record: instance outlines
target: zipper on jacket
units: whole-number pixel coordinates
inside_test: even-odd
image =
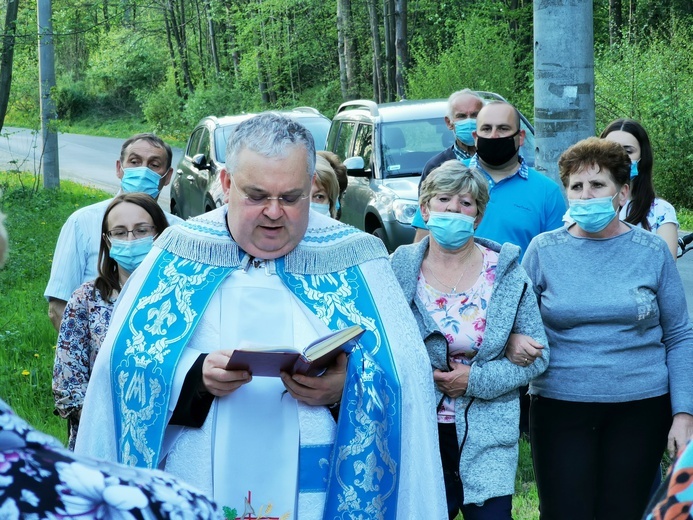
[[[465,409],[464,415],[465,421],[465,430],[462,441],[459,447],[457,465],[457,471],[459,475],[459,468],[461,457],[462,451],[465,443],[468,436],[469,427],[468,418],[468,414],[469,410],[475,399],[475,397],[472,397],[469,402]]]

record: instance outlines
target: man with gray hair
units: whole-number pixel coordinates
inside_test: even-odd
[[[378,239],[309,210],[309,197],[315,161],[314,141],[303,125],[269,112],[242,122],[229,139],[222,183],[228,194],[228,204],[163,233],[122,294],[95,366],[83,410],[76,451],[135,465],[162,468],[208,492],[219,504],[235,508],[238,516],[277,517],[307,520],[342,517],[377,518],[444,518],[446,509],[441,466],[432,455],[438,450],[430,365],[416,325],[389,266],[387,253]],[[356,324],[366,330],[348,359],[343,353],[319,378],[282,372],[279,377],[253,377],[249,370],[228,369],[230,355],[242,344],[304,347],[320,336]]]
[[[469,88],[454,92],[448,99],[448,114],[444,117],[447,128],[456,136],[452,146],[431,158],[425,165],[421,175],[420,186],[432,170],[449,160],[457,159],[461,162],[472,157],[476,151],[473,133],[476,129],[476,118],[484,103],[481,97]]]

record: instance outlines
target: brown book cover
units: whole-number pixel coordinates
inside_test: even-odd
[[[278,377],[282,371],[292,374],[297,373],[312,376],[320,375],[334,360],[342,352],[350,353],[365,330],[357,325],[333,332],[314,341],[300,352],[290,347],[273,347],[246,345],[234,350],[226,367],[227,370],[247,370],[253,375]]]

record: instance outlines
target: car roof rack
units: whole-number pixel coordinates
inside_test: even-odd
[[[295,111],[311,113],[318,115],[320,115],[320,113],[316,108],[308,106],[300,106],[292,109],[291,111]]]
[[[340,113],[348,109],[365,109],[369,111],[370,115],[375,116],[379,116],[378,105],[374,101],[361,99],[363,100],[358,100],[348,101],[341,104],[336,113]]]
[[[476,94],[483,98],[486,98],[494,100],[502,101],[507,103],[507,100],[502,96],[496,93],[487,91],[476,91]]]

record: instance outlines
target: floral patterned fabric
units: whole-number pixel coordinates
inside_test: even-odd
[[[689,442],[686,449],[672,465],[666,478],[653,498],[643,519],[648,520],[693,520],[693,442]]]
[[[32,428],[0,400],[0,518],[7,520],[23,519],[34,520],[109,518],[122,520],[177,519],[203,519],[224,518],[216,505],[198,491],[160,471],[134,469],[76,455],[62,447],[59,441]]]
[[[672,223],[679,227],[675,209],[671,204],[664,200],[659,198],[655,198],[648,213],[647,218],[651,231],[656,233],[659,227],[667,223]],[[625,220],[630,202],[629,200],[621,209],[619,216],[620,220]]]
[[[450,361],[470,365],[483,340],[486,324],[486,312],[495,279],[499,253],[477,244],[483,255],[482,267],[479,277],[472,287],[462,293],[448,293],[439,291],[427,283],[422,272],[418,273],[417,294],[438,326],[439,330],[445,335],[448,343]],[[455,423],[455,399],[445,395],[438,411],[438,423]]]
[[[114,304],[104,300],[99,291],[95,289],[93,281],[81,285],[72,295],[66,306],[58,337],[53,375],[53,391],[57,413],[68,420],[69,437],[68,444],[69,449],[74,449],[81,411],[88,383],[97,354],[108,329]]]

